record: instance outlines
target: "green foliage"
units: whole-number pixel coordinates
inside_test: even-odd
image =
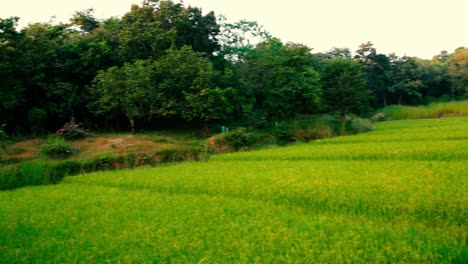
[[[297,141],[307,142],[318,139],[332,137],[339,133],[340,121],[332,116],[325,115],[323,116],[300,116],[290,121],[284,121],[279,123],[275,130],[275,134],[280,144],[284,144]]]
[[[259,136],[255,131],[244,128],[239,128],[225,134],[224,137],[225,142],[232,148],[236,151],[237,151],[250,148],[256,144],[259,140]]]
[[[348,121],[347,119],[347,125],[346,130],[347,128],[348,133],[354,134],[367,132],[375,130],[371,120],[362,118],[355,116],[350,116]]]
[[[415,59],[410,57],[405,56],[403,57],[392,61],[392,65],[391,69],[390,78],[392,85],[388,87],[388,91],[398,96],[398,104],[402,104],[403,96],[410,97],[416,97],[420,98],[422,96],[421,91],[423,87],[422,78],[422,73],[418,64]]]
[[[286,44],[281,43],[278,39],[271,39],[260,44],[245,55],[245,63],[237,65],[241,84],[239,93],[247,99],[241,107],[247,111],[253,110],[256,114],[256,118],[265,118],[275,121],[291,117],[299,113],[313,113],[320,110],[320,101],[321,89],[319,80],[321,76],[312,68],[313,60],[308,47],[302,45],[290,43]]]
[[[153,67],[151,62],[143,61],[137,61],[131,64],[127,63],[121,68],[113,66],[105,71],[100,71],[94,81],[95,84],[92,90],[94,100],[90,106],[93,112],[100,115],[111,114],[124,114],[130,123],[130,125],[133,133],[135,119],[143,116],[147,113],[149,106],[149,93],[151,89],[152,75]]]
[[[4,190],[17,188],[25,186],[34,185],[41,185],[48,184],[52,183],[46,162],[42,160],[33,160],[35,161],[22,162],[19,166],[13,167],[4,167],[0,168],[0,190]]]
[[[322,78],[323,92],[323,101],[327,107],[326,110],[338,113],[341,120],[341,127],[340,134],[345,134],[346,115],[351,113],[358,114],[362,114],[369,110],[370,96],[370,92],[367,87],[365,76],[359,63],[351,60],[336,58],[326,62]]]
[[[159,162],[164,163],[180,162],[181,161],[184,159],[183,155],[179,149],[175,148],[166,148],[164,149],[159,150],[156,152],[156,156],[159,158]]]
[[[91,159],[87,160],[82,163],[82,171],[87,173],[89,172],[105,170],[112,170],[117,168],[119,164],[124,164],[125,160],[118,157],[109,153],[105,153],[97,155]]]
[[[137,164],[137,156],[134,150],[133,149],[129,149],[128,151],[127,149],[126,159],[126,163],[129,168],[134,168]]]
[[[300,116],[290,121],[284,121],[279,123],[275,130],[275,134],[279,144],[285,144],[298,141],[307,142],[314,140],[328,138],[336,136],[340,134],[341,125],[340,124],[340,120],[335,117],[328,115],[324,115],[320,116]],[[367,132],[375,130],[370,120],[353,116],[347,117],[345,126],[347,134],[354,134]]]
[[[60,182],[63,178],[64,177],[70,175],[76,175],[80,173],[81,173],[81,164],[79,161],[73,160],[64,160],[66,161],[61,161],[57,163],[53,163],[50,167],[49,177],[51,182],[55,184]]]
[[[82,128],[82,124],[76,124],[74,120],[73,119],[68,123],[67,123],[60,129],[55,133],[58,136],[62,137],[67,140],[71,140],[82,139],[87,137],[91,135],[89,132]]]
[[[56,162],[50,162],[40,159],[22,162],[15,166],[0,167],[0,190],[6,190],[18,188],[26,186],[57,184],[67,175],[75,175],[81,173],[81,163],[77,161],[71,160]]]
[[[41,152],[45,155],[50,158],[67,158],[79,152],[80,150],[79,148],[70,146],[61,135],[50,135],[48,138],[48,143],[42,146]]]
[[[452,53],[443,51],[431,61],[404,56],[378,54],[371,42],[360,45],[353,59],[349,48],[332,48],[329,52],[313,54],[311,48],[297,43],[284,43],[267,32],[256,22],[244,20],[229,24],[225,18],[217,19],[214,12],[204,12],[199,8],[168,0],[170,1],[144,1],[139,5],[132,5],[130,10],[120,18],[96,20],[92,9],[75,12],[68,23],[31,23],[23,29],[17,29],[19,17],[0,19],[0,124],[6,123],[10,130],[20,134],[55,130],[72,117],[82,121],[87,127],[109,130],[121,130],[127,127],[145,130],[160,126],[206,127],[220,120],[227,124],[241,124],[259,128],[272,128],[275,121],[286,120],[302,114],[317,114],[328,110],[338,112],[339,96],[328,95],[330,87],[325,87],[326,80],[336,80],[349,88],[352,79],[362,79],[362,74],[346,73],[352,77],[347,82],[334,76],[326,76],[331,72],[324,67],[339,59],[354,64],[359,63],[372,96],[365,100],[346,95],[356,105],[339,113],[344,121],[348,112],[359,114],[369,111],[369,100],[374,108],[399,103],[414,105],[441,98],[462,99],[466,97],[467,48],[459,48]],[[357,88],[362,95],[370,94]],[[361,86],[354,82],[353,87]]]
[[[450,78],[452,84],[451,93],[453,97],[466,99],[468,96],[468,48],[461,48],[456,50],[454,54],[450,56],[447,62],[448,66],[448,74]]]
[[[385,120],[411,119],[434,118],[448,117],[459,116],[468,116],[468,101],[464,101],[457,101],[437,103],[433,103],[426,106],[397,106],[395,105],[386,107],[378,111],[383,113]]]
[[[368,108],[370,96],[366,84],[366,80],[360,65],[354,61],[339,58],[326,61],[324,72],[322,77],[323,93],[323,99],[328,111],[337,111],[342,116],[351,113],[360,114]]]
[[[38,134],[43,132],[45,127],[45,123],[47,119],[48,115],[46,111],[42,109],[38,108],[33,108],[29,110],[28,115],[28,120],[30,131],[34,132],[32,133],[34,134]]]

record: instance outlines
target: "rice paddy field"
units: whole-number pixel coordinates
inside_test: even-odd
[[[468,263],[468,117],[438,119],[406,120],[377,123],[375,132],[322,140],[280,148],[213,156],[208,162],[188,163],[163,167],[103,172],[67,177],[58,185],[30,187],[0,192],[0,263],[278,263]]]

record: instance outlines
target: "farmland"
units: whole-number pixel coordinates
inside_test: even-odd
[[[22,188],[12,191],[0,191],[0,260],[7,263],[122,262],[187,263],[462,263],[468,262],[468,117],[424,120],[400,120],[376,124],[376,131],[363,134],[326,139],[284,147],[214,156],[207,162],[189,162],[172,166],[103,172],[67,177],[58,185]]]

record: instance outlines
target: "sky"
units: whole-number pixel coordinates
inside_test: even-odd
[[[256,21],[275,37],[285,42],[292,42],[308,45],[315,52],[324,52],[334,47],[345,48],[355,51],[361,43],[371,41],[379,53],[388,54],[394,52],[400,56],[406,55],[429,59],[445,50],[452,52],[459,47],[468,47],[468,0],[286,0],[184,0],[183,4],[201,8],[205,14],[210,11],[226,16],[229,22],[234,22],[242,19]],[[66,22],[71,18],[74,12],[91,8],[95,9],[95,17],[102,19],[114,16],[119,17],[129,11],[132,3],[141,4],[142,0],[24,0],[20,1],[0,0],[0,18],[15,16],[20,17],[20,28],[32,22],[47,22],[51,20]]]

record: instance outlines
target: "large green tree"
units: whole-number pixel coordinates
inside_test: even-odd
[[[322,77],[323,97],[322,97],[328,111],[336,112],[340,116],[341,124],[341,133],[345,134],[346,115],[352,113],[359,114],[368,109],[369,105],[370,93],[367,87],[365,75],[359,62],[348,59],[336,58],[337,59],[328,60],[325,64],[324,72]]]
[[[210,60],[204,57],[202,53],[193,51],[190,46],[185,46],[180,49],[169,49],[165,55],[155,62],[155,81],[151,96],[151,115],[161,118],[181,118],[188,121],[193,120],[209,121],[215,119],[225,119],[232,111],[233,106],[230,104],[228,99],[235,93],[234,90],[228,87],[217,87],[215,81],[216,73]]]
[[[244,111],[254,111],[254,117],[258,119],[265,118],[272,121],[293,117],[296,113],[315,113],[319,111],[320,107],[320,96],[321,90],[320,86],[319,75],[313,68],[313,60],[308,47],[301,45],[290,43],[286,45],[276,39],[271,39],[260,44],[245,55],[244,61],[238,64],[238,71],[241,82],[240,93],[246,99],[244,103]]]
[[[137,61],[133,63],[125,63],[121,68],[114,66],[104,71],[100,71],[94,81],[94,85],[91,89],[91,94],[94,96],[90,106],[91,111],[99,115],[119,115],[123,114],[129,121],[131,131],[134,132],[135,126],[135,120],[149,114],[150,103],[149,98],[151,91],[154,67],[150,61]]]

